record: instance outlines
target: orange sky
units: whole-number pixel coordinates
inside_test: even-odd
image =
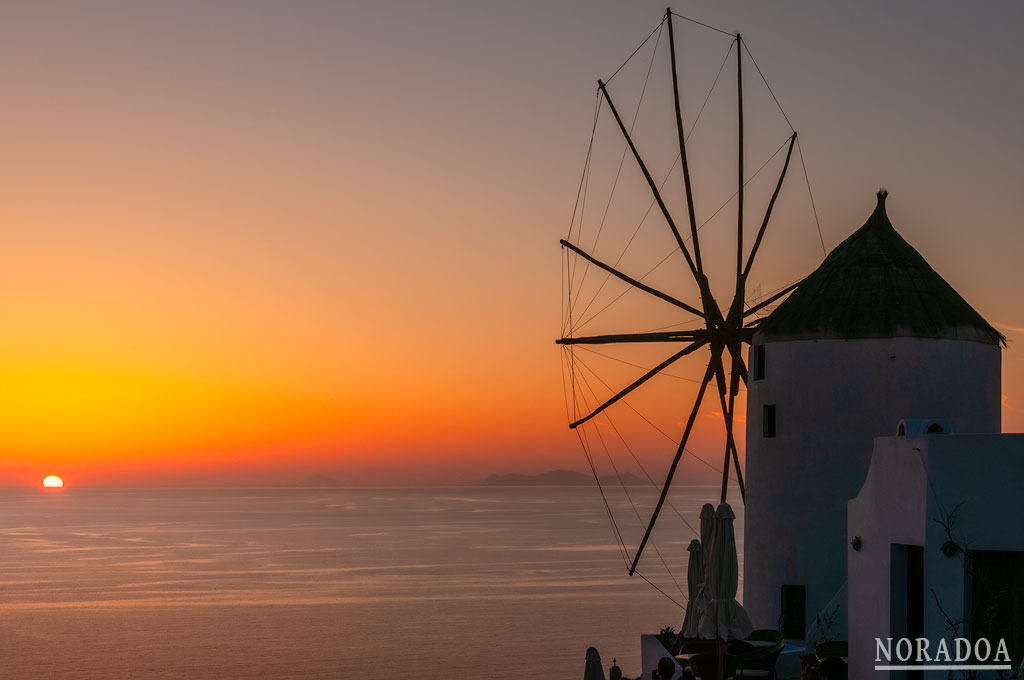
[[[586,468],[575,436],[566,429],[559,350],[559,238],[565,237],[589,133],[595,79],[609,74],[658,21],[664,6],[651,3],[419,3],[201,3],[20,6],[7,12],[0,33],[0,79],[6,102],[0,117],[0,234],[0,484],[34,484],[47,473],[63,474],[69,485],[286,482],[317,473],[359,484],[465,482],[496,472]],[[1015,353],[1024,318],[1019,305],[1023,150],[1015,131],[1024,102],[1018,82],[1024,47],[1007,32],[1023,18],[1016,4],[997,5],[983,15],[959,5],[860,3],[855,7],[697,2],[685,13],[744,35],[800,134],[826,244],[830,249],[867,219],[877,186],[888,186],[894,226],[1011,342],[1004,354],[1004,430],[1024,427],[1023,365]],[[798,175],[790,174],[792,193],[754,283],[766,291],[808,272],[822,257]],[[694,385],[666,377],[645,398],[671,428],[686,415]],[[731,186],[713,174],[735,172],[709,148],[701,173],[704,211]],[[696,448],[721,464],[713,407],[701,416]],[[660,475],[672,451],[650,440],[642,453]],[[620,316],[657,327],[663,311],[638,306]],[[607,134],[606,166],[614,167],[622,142]],[[654,123],[643,142],[655,158],[662,152]],[[615,226],[621,235],[636,213],[627,201]],[[776,142],[750,142],[751,161]],[[729,245],[710,232],[707,240],[728,256]],[[716,71],[717,53],[693,72]],[[704,466],[689,460],[686,471],[700,479]],[[751,111],[768,100],[751,89]],[[628,100],[628,72],[616,84]]]

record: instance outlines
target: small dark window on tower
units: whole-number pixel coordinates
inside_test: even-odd
[[[763,426],[763,438],[774,438],[776,435],[776,406],[765,404],[763,408],[762,422]]]
[[[758,345],[755,347],[754,368],[754,380],[762,380],[765,376],[765,356],[766,354],[764,345]]]
[[[804,639],[806,634],[806,586],[798,585],[782,585],[781,602],[780,631],[784,638],[799,639]]]

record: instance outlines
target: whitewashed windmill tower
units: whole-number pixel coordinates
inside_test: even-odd
[[[894,229],[885,212],[885,191],[867,222],[829,254],[825,260],[756,330],[751,347],[748,390],[744,562],[744,603],[755,625],[774,628],[781,623],[787,636],[799,637],[833,598],[842,599],[847,576],[847,503],[861,488],[871,457],[873,437],[895,435],[902,419],[936,419],[935,428],[963,433],[998,433],[1000,429],[1000,348],[1006,341]],[[845,621],[838,621],[832,633],[845,634]]]

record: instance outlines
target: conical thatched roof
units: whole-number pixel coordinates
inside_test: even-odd
[[[885,212],[886,192],[880,191],[876,208],[866,223],[830,253],[819,267],[759,326],[758,335],[767,341],[826,338],[853,339],[858,338],[907,337],[953,339],[1005,345],[1005,338],[979,315],[894,229]]]

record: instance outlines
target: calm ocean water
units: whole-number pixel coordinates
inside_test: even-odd
[[[607,668],[615,656],[626,675],[639,673],[639,634],[682,622],[683,610],[642,580],[629,578],[596,488],[462,488],[342,489],[64,490],[0,489],[0,677],[7,679],[72,678],[147,678],[205,680],[236,678],[447,678],[475,676],[498,680],[582,677],[586,647],[596,645]],[[679,489],[654,535],[670,574],[650,547],[640,570],[675,600],[684,602],[687,545],[692,536],[675,511],[695,525],[700,504],[717,496],[713,487]],[[637,544],[640,524],[624,496],[613,495],[614,514],[631,548]],[[629,490],[645,520],[655,499],[653,489]]]

